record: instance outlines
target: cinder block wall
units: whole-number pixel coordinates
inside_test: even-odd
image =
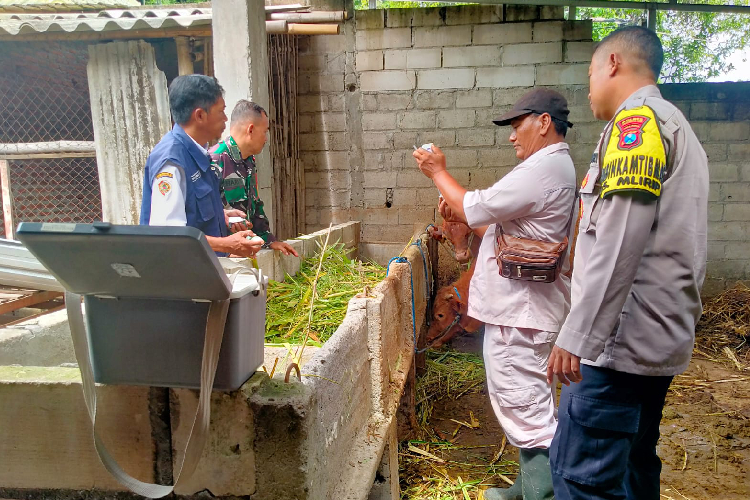
[[[341,35],[308,37],[301,42],[299,87],[301,155],[306,169],[307,231],[327,227],[329,221],[362,220],[362,243],[405,242],[417,227],[436,218],[437,190],[416,168],[411,146],[433,141],[446,151],[450,172],[469,190],[488,187],[518,163],[508,139],[510,128],[493,126],[491,119],[509,108],[516,99],[536,85],[555,88],[568,98],[573,126],[567,137],[580,178],[585,172],[604,123],[595,121],[588,105],[588,66],[593,47],[590,21],[566,22],[561,8],[525,6],[460,6],[443,8],[356,11],[355,19],[344,24]],[[750,83],[709,84],[672,84],[660,86],[665,97],[675,102],[691,121],[708,154],[711,172],[708,278],[703,292],[710,296],[739,280],[750,279]]]
[[[343,26],[342,35],[309,37],[301,43],[299,87],[301,155],[306,168],[307,230],[317,229],[342,220],[362,220],[363,242],[404,242],[424,223],[435,219],[437,192],[417,168],[411,154],[414,146],[433,141],[446,153],[450,170],[464,186],[473,189],[488,187],[518,163],[508,139],[510,128],[494,126],[491,121],[534,85],[558,88],[570,100],[571,120],[577,124],[569,136],[577,164],[584,171],[599,133],[588,106],[586,84],[592,46],[590,21],[565,22],[560,7],[463,6],[446,8],[357,11],[354,19]]]
[[[664,97],[675,103],[689,119],[709,158],[711,188],[709,198],[709,240],[707,278],[703,291],[705,295],[714,295],[739,280],[750,281],[750,82],[735,83],[672,84],[660,86]]]

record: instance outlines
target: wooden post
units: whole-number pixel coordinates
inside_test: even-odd
[[[14,215],[13,208],[13,200],[10,181],[10,172],[9,161],[2,159],[4,160],[0,160],[0,188],[2,196],[2,203],[4,227],[6,239],[15,239]]]
[[[190,40],[188,37],[179,36],[175,38],[177,50],[178,62],[178,71],[180,76],[194,74],[194,69],[193,62],[191,57]]]

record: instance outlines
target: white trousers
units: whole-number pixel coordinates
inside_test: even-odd
[[[547,362],[558,333],[531,329],[510,327],[486,324],[483,351],[488,384],[488,392],[495,413],[504,431],[509,443],[519,448],[549,448],[557,427],[557,412],[553,388],[546,380]]]

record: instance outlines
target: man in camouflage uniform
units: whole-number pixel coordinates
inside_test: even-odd
[[[246,212],[247,225],[255,234],[263,239],[265,243],[264,247],[280,251],[285,255],[298,256],[297,252],[286,242],[278,240],[270,230],[270,223],[264,211],[263,202],[259,196],[256,166],[254,155],[261,152],[267,140],[269,121],[266,111],[260,106],[247,100],[240,100],[232,112],[230,122],[230,135],[210,150],[212,167],[221,172],[222,184],[221,188],[224,205]]]

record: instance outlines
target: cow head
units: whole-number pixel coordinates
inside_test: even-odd
[[[445,237],[453,244],[456,260],[460,263],[465,264],[469,262],[471,258],[470,239],[472,232],[468,225],[460,222],[452,222],[444,221],[442,231]]]
[[[461,304],[454,289],[453,284],[440,289],[437,294],[433,307],[433,315],[430,327],[427,334],[427,343],[432,347],[440,347],[463,331],[461,324],[455,320],[461,311]],[[452,327],[450,325],[455,322]]]

